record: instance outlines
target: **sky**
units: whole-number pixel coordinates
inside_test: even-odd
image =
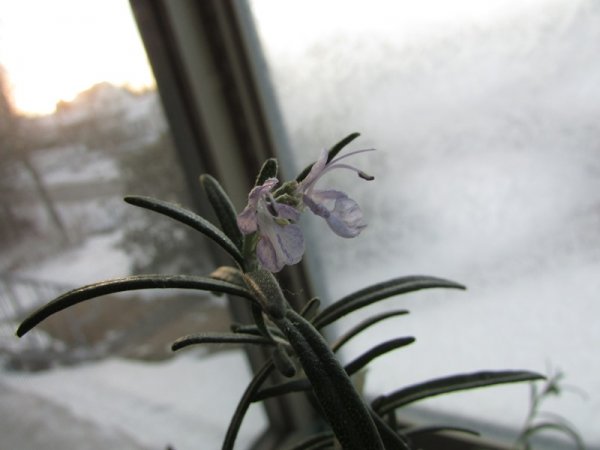
[[[58,101],[72,99],[80,92],[102,81],[139,88],[153,86],[154,82],[127,0],[82,1],[78,0],[0,0],[0,62],[8,73],[17,110],[29,114],[45,114],[53,112]],[[422,0],[418,2],[406,0],[372,0],[369,4],[372,14],[364,15],[364,3],[359,0],[329,0],[325,1],[305,0],[250,0],[250,6],[256,12],[260,27],[272,27],[266,33],[280,36],[279,43],[289,50],[306,48],[311,37],[345,29],[358,32],[392,26],[395,33],[417,33],[466,21],[480,22],[496,19],[506,12],[542,3],[553,3],[558,0],[453,0]],[[263,17],[281,17],[294,13],[298,27],[291,30],[287,20],[259,20]]]
[[[45,114],[53,112],[57,102],[61,100],[70,101],[78,93],[102,81],[139,88],[153,86],[154,82],[127,0],[96,0],[90,1],[68,0],[0,0],[0,63],[7,70],[17,110],[29,114]],[[273,28],[282,43],[289,50],[305,47],[310,36],[326,34],[334,30],[347,29],[357,32],[392,27],[395,33],[417,33],[466,21],[477,22],[497,19],[506,11],[542,3],[553,3],[558,0],[453,0],[422,0],[418,2],[405,0],[372,0],[369,5],[374,14],[364,15],[364,3],[358,0],[337,1],[251,0],[250,4],[259,19],[259,26]],[[262,21],[260,17],[283,17],[291,12],[299,19],[297,28],[289,30],[289,21],[267,20]],[[340,18],[332,24],[331,17]],[[278,30],[278,23],[286,27]]]
[[[43,114],[52,113],[58,100],[70,101],[78,93],[101,81],[106,81],[119,85],[127,85],[137,89],[154,85],[153,77],[127,0],[82,1],[78,0],[0,0],[0,62],[8,73],[9,81],[13,89],[13,99],[18,111],[29,114]]]
[[[423,37],[442,29],[467,23],[483,24],[496,21],[503,17],[514,15],[529,8],[535,8],[541,4],[550,5],[564,2],[564,0],[433,0],[371,0],[368,3],[362,0],[248,0],[257,19],[263,35],[280,37],[274,42],[270,42],[269,47],[283,48],[287,52],[305,49],[310,39],[321,39],[344,32],[358,33],[375,31],[387,35],[407,37]]]

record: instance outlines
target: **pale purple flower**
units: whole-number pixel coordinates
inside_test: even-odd
[[[250,192],[247,205],[237,218],[238,227],[242,233],[246,235],[257,232],[259,237],[256,248],[257,257],[262,267],[272,272],[278,272],[286,265],[293,265],[300,261],[304,252],[304,238],[299,226],[293,223],[298,220],[300,212],[291,206],[275,201],[271,192],[278,182],[277,178],[268,178],[262,186],[257,186]]]
[[[363,179],[372,181],[373,177],[352,166],[339,162],[348,157],[360,153],[374,150],[372,149],[353,151],[341,157],[335,158],[328,162],[328,152],[324,150],[307,175],[299,184],[298,189],[302,195],[304,204],[315,214],[324,218],[332,230],[341,237],[350,238],[357,236],[366,226],[361,209],[357,203],[343,192],[335,190],[316,190],[315,186],[318,180],[329,171],[336,169],[346,169],[354,171]]]

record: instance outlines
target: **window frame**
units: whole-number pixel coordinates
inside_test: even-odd
[[[245,205],[249,189],[264,160],[270,157],[284,158],[284,172],[287,142],[262,60],[258,56],[258,39],[252,27],[248,5],[243,1],[229,0],[185,1],[149,0],[129,0],[151,65],[176,148],[180,158],[194,207],[201,214],[209,218],[214,215],[199,189],[198,175],[208,172],[221,182],[239,211]],[[314,419],[311,408],[301,395],[293,395],[264,402],[270,428],[253,445],[258,449],[276,449],[288,438],[290,430],[304,427]],[[284,289],[303,293],[302,299],[289,299],[295,308],[301,307],[301,300],[312,297],[313,290],[305,264],[283,269],[279,276]],[[228,305],[233,321],[251,322],[251,313],[244,302],[229,301]],[[258,370],[270,355],[265,350],[250,348],[246,351],[253,371]],[[211,246],[211,256],[218,265],[229,264],[228,260],[215,246]]]

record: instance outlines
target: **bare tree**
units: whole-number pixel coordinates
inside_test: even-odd
[[[58,211],[40,174],[31,160],[30,153],[31,149],[22,133],[23,118],[17,114],[12,102],[11,91],[4,68],[0,66],[0,209],[2,216],[1,227],[8,229],[5,238],[13,238],[18,237],[20,228],[19,220],[12,207],[16,193],[15,186],[10,183],[10,176],[11,168],[19,164],[33,182],[37,196],[41,202],[51,222],[64,242],[69,241],[66,229]]]

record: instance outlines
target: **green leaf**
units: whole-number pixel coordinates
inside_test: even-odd
[[[265,336],[261,331],[257,325],[251,325],[233,324],[229,327],[233,333],[250,334],[257,336]],[[271,326],[267,326],[268,332],[269,335],[279,337],[284,339],[284,337],[280,330],[276,328]]]
[[[243,244],[243,236],[237,224],[237,216],[236,211],[230,199],[216,179],[207,174],[200,175],[200,181],[207,195],[209,201],[214,210],[218,220],[224,233],[235,245],[241,253]]]
[[[467,390],[507,383],[530,381],[544,379],[545,377],[537,373],[525,371],[502,371],[494,372],[486,371],[476,373],[455,375],[436,379],[406,387],[387,395],[380,396],[373,401],[372,406],[379,415],[385,415],[391,411],[411,403],[430,397],[463,390]]]
[[[329,162],[334,159],[341,150],[354,140],[360,136],[360,133],[356,132],[353,132],[341,140],[337,143],[328,151],[328,155],[327,162]]]
[[[585,445],[579,434],[571,427],[565,424],[553,422],[541,422],[532,426],[526,430],[520,440],[520,442],[529,442],[529,439],[535,434],[545,431],[555,431],[564,434],[573,440],[578,450],[585,450]]]
[[[251,403],[252,398],[268,377],[272,372],[274,368],[273,362],[269,359],[255,375],[247,387],[238,404],[228,427],[222,448],[222,450],[232,450],[238,433],[244,417]]]
[[[465,428],[449,425],[435,425],[431,426],[421,426],[415,427],[405,428],[401,430],[403,434],[410,438],[431,434],[442,432],[456,432],[470,434],[476,436],[480,436],[479,432]]]
[[[355,374],[367,365],[374,359],[390,351],[409,345],[416,340],[412,337],[403,337],[394,339],[381,343],[353,360],[343,368],[349,377]],[[253,399],[255,402],[264,400],[268,398],[295,392],[307,391],[311,389],[311,383],[305,378],[299,379],[277,384],[260,390]]]
[[[307,378],[301,378],[299,379],[293,380],[276,384],[259,390],[252,399],[252,402],[259,402],[270,398],[293,393],[307,391],[311,389],[311,385]]]
[[[320,298],[314,297],[307,302],[301,309],[300,314],[305,318],[310,321],[316,316],[320,307],[321,303]]]
[[[371,326],[385,319],[401,315],[405,315],[410,312],[406,310],[395,310],[393,311],[385,312],[371,317],[359,323],[337,339],[331,346],[331,348],[334,353],[342,347],[346,343],[354,337]]]
[[[173,351],[177,351],[186,347],[199,344],[248,344],[274,346],[274,342],[261,336],[228,333],[204,332],[206,333],[195,334],[184,336],[178,339],[172,344],[171,348]]]
[[[166,289],[170,288],[187,289],[221,292],[226,293],[256,301],[252,295],[247,289],[234,284],[205,277],[178,275],[139,275],[104,281],[72,290],[58,297],[34,312],[22,322],[16,333],[19,338],[46,318],[73,305],[93,298],[124,291],[147,289]]]
[[[328,151],[327,163],[334,159],[341,150],[351,142],[361,135],[359,134],[361,133],[355,132],[347,136],[343,139],[337,143]],[[301,173],[297,176],[296,181],[301,182],[308,174],[313,167],[314,163],[313,163],[303,169]]]
[[[405,436],[399,433],[394,430],[379,416],[371,409],[370,410],[371,415],[375,423],[379,433],[384,443],[386,449],[408,450],[412,450]]]
[[[251,309],[252,315],[255,322],[257,328],[261,336],[273,340],[272,336],[266,324],[264,319],[262,307],[257,303],[253,303]]]
[[[326,417],[342,447],[346,450],[384,450],[383,444],[370,414],[369,409],[357,392],[350,379],[333,354],[320,334],[307,320],[291,309],[287,309],[284,318],[274,317],[273,321],[287,337],[288,341],[293,348],[303,369],[313,388],[316,397]]]
[[[263,164],[260,170],[255,182],[255,186],[259,186],[263,185],[266,180],[270,178],[276,178],[278,174],[278,164],[276,158],[268,158]]]
[[[154,211],[167,216],[179,222],[189,226],[199,231],[211,239],[220,246],[234,258],[242,268],[244,265],[244,260],[241,253],[233,242],[219,229],[207,220],[196,214],[180,206],[160,200],[142,196],[127,196],[124,200],[128,203],[133,205]]]
[[[315,326],[319,329],[358,309],[362,308],[376,302],[393,296],[417,291],[422,289],[439,288],[443,288],[466,289],[463,285],[447,280],[439,278],[427,276],[406,276],[393,279],[370,286],[353,293],[339,300],[323,310],[313,321]]]
[[[276,368],[284,377],[289,378],[296,376],[296,367],[292,359],[288,354],[285,348],[281,345],[277,345],[273,350],[272,355],[272,359]]]
[[[275,317],[280,318],[284,316],[285,312],[289,307],[288,303],[275,276],[270,272],[262,269],[243,274],[246,284],[260,304],[262,309],[271,320]],[[259,323],[256,324],[260,327]]]
[[[346,373],[351,376],[363,368],[376,358],[396,349],[404,347],[411,344],[415,341],[415,337],[402,337],[383,342],[377,345],[355,359],[345,366]]]

